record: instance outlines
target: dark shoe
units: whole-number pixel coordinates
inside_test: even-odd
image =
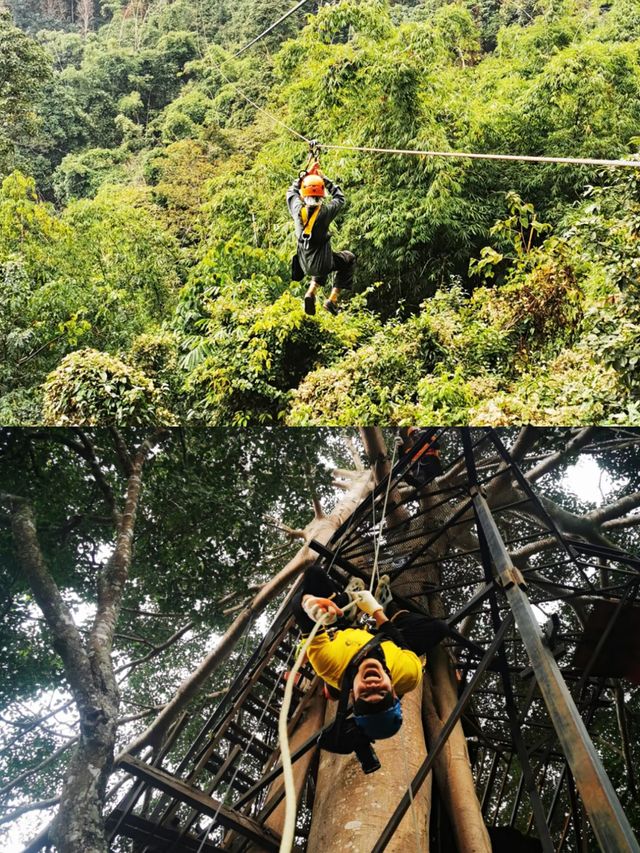
[[[337,316],[339,312],[339,308],[337,304],[328,298],[324,303],[323,306],[327,311],[335,316]]]
[[[316,314],[316,302],[315,295],[311,294],[306,294],[304,298],[304,310],[305,314],[312,316]]]

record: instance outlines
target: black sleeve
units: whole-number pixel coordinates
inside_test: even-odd
[[[410,648],[409,647],[406,640],[401,630],[391,621],[387,621],[378,627],[378,634],[384,635],[385,639],[393,641],[399,648],[404,649]]]

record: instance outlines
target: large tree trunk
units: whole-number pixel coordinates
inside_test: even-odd
[[[466,739],[460,722],[453,729],[435,764],[435,771],[438,783],[438,789],[448,811],[459,851],[469,851],[469,853],[490,852],[492,848],[477,796],[468,753]],[[430,743],[434,743],[439,736],[457,701],[455,674],[450,657],[441,647],[432,652],[428,676],[425,680],[424,691],[423,719]]]
[[[459,721],[452,731],[435,765],[434,770],[439,790],[450,816],[460,853],[490,853],[491,846],[477,797],[466,745],[466,739]],[[426,704],[423,714],[427,743],[434,743],[457,700],[457,687],[454,670],[448,653],[440,648],[430,655],[424,689]],[[441,582],[436,562],[430,568],[401,574],[394,584],[394,589],[400,596],[419,596],[428,581],[436,586]],[[426,536],[442,525],[451,510],[445,506],[429,512],[429,495],[427,489],[420,500],[424,512],[419,522],[420,528],[415,531]],[[386,455],[381,434],[377,431],[363,430],[362,434],[370,459],[380,460]],[[433,615],[441,618],[445,615],[440,595],[414,598]],[[432,559],[442,558],[452,544],[447,537],[440,537],[430,549],[429,554]],[[398,544],[398,555],[402,553],[404,545]],[[407,535],[405,530],[399,530],[397,536]],[[424,749],[419,763],[427,756]],[[387,474],[379,465],[379,474]],[[390,532],[389,541],[393,540],[394,533]]]
[[[414,776],[426,753],[421,716],[421,690],[415,690],[405,696],[402,702],[404,721],[400,732],[392,738],[375,742],[375,749],[382,765],[381,769],[371,775],[365,775],[355,755],[342,756],[322,750],[321,754],[308,850],[326,853],[362,852],[371,850]],[[430,784],[425,782],[386,849],[392,853],[425,853],[428,849],[428,829],[431,795]],[[335,715],[335,706],[329,706],[326,722]]]
[[[109,493],[109,500],[117,527],[117,538],[112,556],[98,578],[97,613],[86,645],[46,564],[40,547],[34,510],[26,499],[10,495],[0,495],[11,511],[12,534],[18,563],[27,578],[53,638],[53,645],[63,661],[65,675],[78,710],[80,725],[79,740],[68,769],[60,800],[60,805],[50,833],[59,853],[109,853],[102,817],[107,781],[112,770],[119,701],[119,694],[111,657],[113,638],[131,560],[133,535],[142,482],[142,469],[152,444],[148,441],[142,444],[132,464],[122,513],[118,513]],[[86,461],[93,461],[93,451],[88,442],[82,455]]]

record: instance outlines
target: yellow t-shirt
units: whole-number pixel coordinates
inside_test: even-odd
[[[314,670],[322,679],[335,688],[339,688],[342,676],[352,658],[373,636],[368,630],[356,628],[338,630],[332,639],[326,631],[318,632],[307,649],[308,658]],[[412,690],[420,683],[422,676],[422,666],[419,658],[413,651],[399,648],[392,640],[386,640],[380,643],[395,691],[400,696]]]

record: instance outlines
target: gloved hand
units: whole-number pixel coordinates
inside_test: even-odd
[[[359,609],[368,615],[373,616],[376,611],[383,610],[382,606],[375,598],[372,593],[366,590],[351,593]]]
[[[322,621],[323,625],[328,625],[332,624],[336,621],[337,617],[342,615],[342,610],[331,600],[327,598],[308,595],[302,599],[302,607],[306,614],[315,622]]]

